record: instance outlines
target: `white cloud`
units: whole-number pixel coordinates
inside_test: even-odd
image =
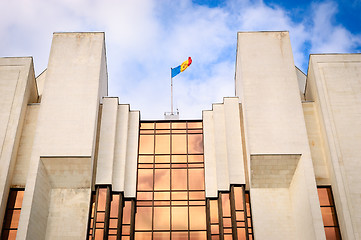
[[[34,56],[36,70],[38,74],[46,67],[50,48],[52,31],[105,31],[109,78],[109,93],[113,96],[119,96],[120,102],[131,104],[131,108],[141,110],[143,118],[161,119],[164,111],[170,111],[170,96],[169,81],[170,67],[175,67],[190,56],[193,58],[193,64],[186,71],[175,78],[175,104],[179,109],[183,118],[200,118],[202,109],[211,109],[211,103],[222,102],[222,97],[234,95],[234,72],[237,31],[278,30],[289,30],[296,65],[305,68],[308,60],[307,47],[316,52],[349,52],[361,45],[361,36],[353,34],[341,25],[334,23],[334,17],[337,12],[337,4],[333,2],[316,3],[310,7],[303,21],[295,21],[291,12],[276,5],[269,6],[262,1],[238,0],[229,0],[225,6],[212,8],[196,5],[191,0],[179,1],[166,0],[162,1],[146,0],[121,1],[117,0],[31,0],[10,1],[0,1],[0,52],[2,56],[19,56],[30,55]]]

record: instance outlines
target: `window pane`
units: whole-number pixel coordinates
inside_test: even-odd
[[[207,238],[207,232],[205,231],[197,231],[195,232],[190,232],[190,240],[206,240]]]
[[[128,225],[129,226],[126,225],[122,227],[122,234],[125,235],[130,235],[130,226]]]
[[[187,192],[172,192],[172,200],[186,200],[188,199],[187,194]]]
[[[202,122],[188,122],[188,128],[202,128]]]
[[[152,228],[152,208],[150,207],[137,207],[137,211],[135,219],[135,230],[151,230]]]
[[[107,188],[99,188],[98,197],[98,201],[97,210],[100,211],[105,211],[106,204]]]
[[[143,190],[153,190],[153,170],[151,169],[138,169],[138,190],[142,191]]]
[[[221,194],[222,200],[222,204],[223,216],[225,217],[229,217],[231,216],[230,209],[230,203],[229,194],[227,193],[223,193]]]
[[[185,154],[187,153],[186,136],[186,135],[181,134],[179,135],[172,135],[172,154]]]
[[[20,208],[22,207],[22,203],[23,199],[24,191],[10,191],[16,193],[16,198],[14,208]]]
[[[170,163],[170,157],[168,156],[155,156],[155,162],[158,163]]]
[[[189,192],[189,199],[192,200],[203,200],[205,199],[205,195],[204,191],[198,191],[194,192]]]
[[[154,230],[170,230],[170,208],[168,207],[154,207]]]
[[[155,149],[155,153],[158,154],[169,154],[170,152],[170,135],[156,135]]]
[[[169,240],[170,238],[170,233],[168,232],[154,232],[153,235],[153,239],[156,240]]]
[[[189,169],[189,190],[204,190],[204,170],[202,169]]]
[[[228,228],[232,227],[232,223],[231,218],[223,218],[223,226],[227,228]]]
[[[318,191],[319,200],[320,202],[320,206],[327,206],[334,205],[331,202],[332,197],[331,194],[330,188],[319,188],[317,189]]]
[[[340,234],[339,228],[333,227],[326,227],[325,229],[326,239],[329,240],[339,240],[341,239]]]
[[[246,235],[245,228],[237,228],[237,234],[238,240],[246,240]]]
[[[170,123],[169,122],[165,122],[161,123],[163,122],[159,122],[157,123],[156,124],[156,129],[170,129]]]
[[[219,225],[218,224],[216,225],[211,225],[211,234],[219,234]]]
[[[115,218],[119,217],[118,216],[119,208],[119,194],[114,194],[113,197],[111,204],[110,213],[110,217]]]
[[[140,139],[139,154],[153,154],[154,152],[154,136],[152,135],[140,135]]]
[[[139,163],[153,163],[153,156],[143,156],[145,155],[141,156],[140,154],[139,159]]]
[[[141,122],[140,124],[140,128],[143,129],[154,129],[154,123],[152,122],[153,123],[149,123]]]
[[[124,202],[123,215],[123,224],[130,224],[131,207],[132,204],[131,201],[126,201]]]
[[[103,240],[104,233],[104,229],[96,229],[95,232],[95,240]]]
[[[321,211],[323,220],[324,226],[337,226],[335,211],[333,207],[321,207]]]
[[[203,155],[189,155],[188,158],[188,160],[190,163],[195,162],[202,162],[203,164]]]
[[[202,207],[191,207],[189,208],[190,220],[190,230],[206,230],[206,209],[203,205]]]
[[[172,240],[187,240],[188,238],[188,232],[172,232]]]
[[[168,169],[155,169],[154,187],[154,190],[170,190],[170,170]]]
[[[218,200],[210,200],[210,217],[211,223],[218,223]]]
[[[155,192],[154,195],[154,200],[170,200],[170,192]]]
[[[240,212],[236,212],[236,220],[239,221],[244,221],[244,211]]]
[[[137,195],[137,200],[152,200],[153,194],[153,192],[138,192]]]
[[[188,153],[190,154],[203,153],[203,135],[201,134],[189,134],[188,137]]]
[[[175,230],[187,230],[188,228],[188,208],[186,207],[172,207],[172,229]]]
[[[150,232],[135,232],[135,240],[151,240],[152,238],[152,233]]]
[[[185,169],[172,169],[172,179],[171,177],[172,185],[172,190],[186,190],[187,188],[187,170]]]
[[[234,193],[235,205],[235,209],[238,210],[244,210],[243,197],[243,191],[242,187],[234,187]]]
[[[185,155],[172,155],[172,163],[187,163],[187,156]]]
[[[172,125],[172,129],[185,129],[186,127],[186,122],[173,122]]]

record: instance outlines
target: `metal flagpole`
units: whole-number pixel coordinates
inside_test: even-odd
[[[173,115],[173,90],[172,75],[172,67],[171,70],[171,74],[170,72],[171,76],[171,115]]]

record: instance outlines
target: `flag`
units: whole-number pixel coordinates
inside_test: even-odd
[[[191,57],[190,57],[180,65],[174,68],[171,68],[171,76],[172,78],[179,74],[179,73],[184,71],[187,67],[191,65],[192,61]]]

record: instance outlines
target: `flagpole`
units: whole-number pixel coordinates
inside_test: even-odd
[[[173,115],[173,90],[172,75],[172,67],[171,70],[171,74],[170,72],[171,76],[171,115]]]

